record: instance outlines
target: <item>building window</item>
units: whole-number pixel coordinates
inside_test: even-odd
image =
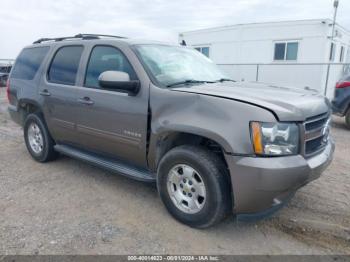
[[[334,61],[335,56],[336,46],[334,43],[331,43],[330,52],[329,60],[332,61]]]
[[[209,47],[195,47],[195,49],[203,54],[208,57],[209,57]]]
[[[341,46],[339,60],[339,62],[343,62],[344,60],[344,56],[345,50],[344,46]]]
[[[277,42],[279,43],[275,43],[274,56],[274,60],[276,61],[293,60],[297,60],[298,50],[299,43],[297,42]]]

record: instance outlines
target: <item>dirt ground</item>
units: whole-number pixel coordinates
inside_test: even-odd
[[[271,218],[253,223],[237,222],[232,216],[216,227],[204,230],[192,229],[177,222],[167,213],[160,200],[154,186],[138,182],[113,174],[66,157],[60,157],[57,161],[45,164],[40,164],[33,161],[27,152],[23,140],[22,129],[8,119],[4,87],[0,89],[0,254],[174,254],[350,254],[350,130],[346,130],[343,119],[334,117],[332,133],[336,143],[335,159],[330,167],[321,178],[309,184],[297,192],[295,196],[287,206]]]

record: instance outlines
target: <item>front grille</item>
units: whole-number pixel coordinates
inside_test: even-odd
[[[304,133],[305,131],[304,138],[305,143],[304,146],[304,153],[306,157],[312,156],[322,151],[326,147],[328,140],[329,133],[329,129],[330,113],[323,113],[325,114],[318,115],[307,119],[304,124]]]

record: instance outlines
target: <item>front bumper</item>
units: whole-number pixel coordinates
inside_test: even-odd
[[[256,214],[261,214],[270,213],[276,210],[284,204],[295,192],[299,188],[311,181],[318,178],[331,162],[333,158],[334,148],[334,143],[331,138],[323,152],[313,157],[306,159],[301,155],[282,157],[249,157],[243,156],[225,155],[229,168],[231,177],[233,194],[234,213],[249,216]]]

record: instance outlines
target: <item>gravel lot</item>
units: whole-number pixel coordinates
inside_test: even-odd
[[[9,120],[6,109],[5,89],[0,87],[0,254],[172,254],[350,254],[350,131],[345,129],[343,119],[334,118],[332,132],[337,144],[334,161],[322,177],[299,190],[290,204],[271,218],[254,223],[237,222],[231,217],[218,226],[204,230],[191,229],[175,221],[167,212],[158,197],[155,187],[112,174],[67,157],[60,157],[57,161],[46,164],[40,164],[33,161],[27,152],[23,141],[22,130]]]

